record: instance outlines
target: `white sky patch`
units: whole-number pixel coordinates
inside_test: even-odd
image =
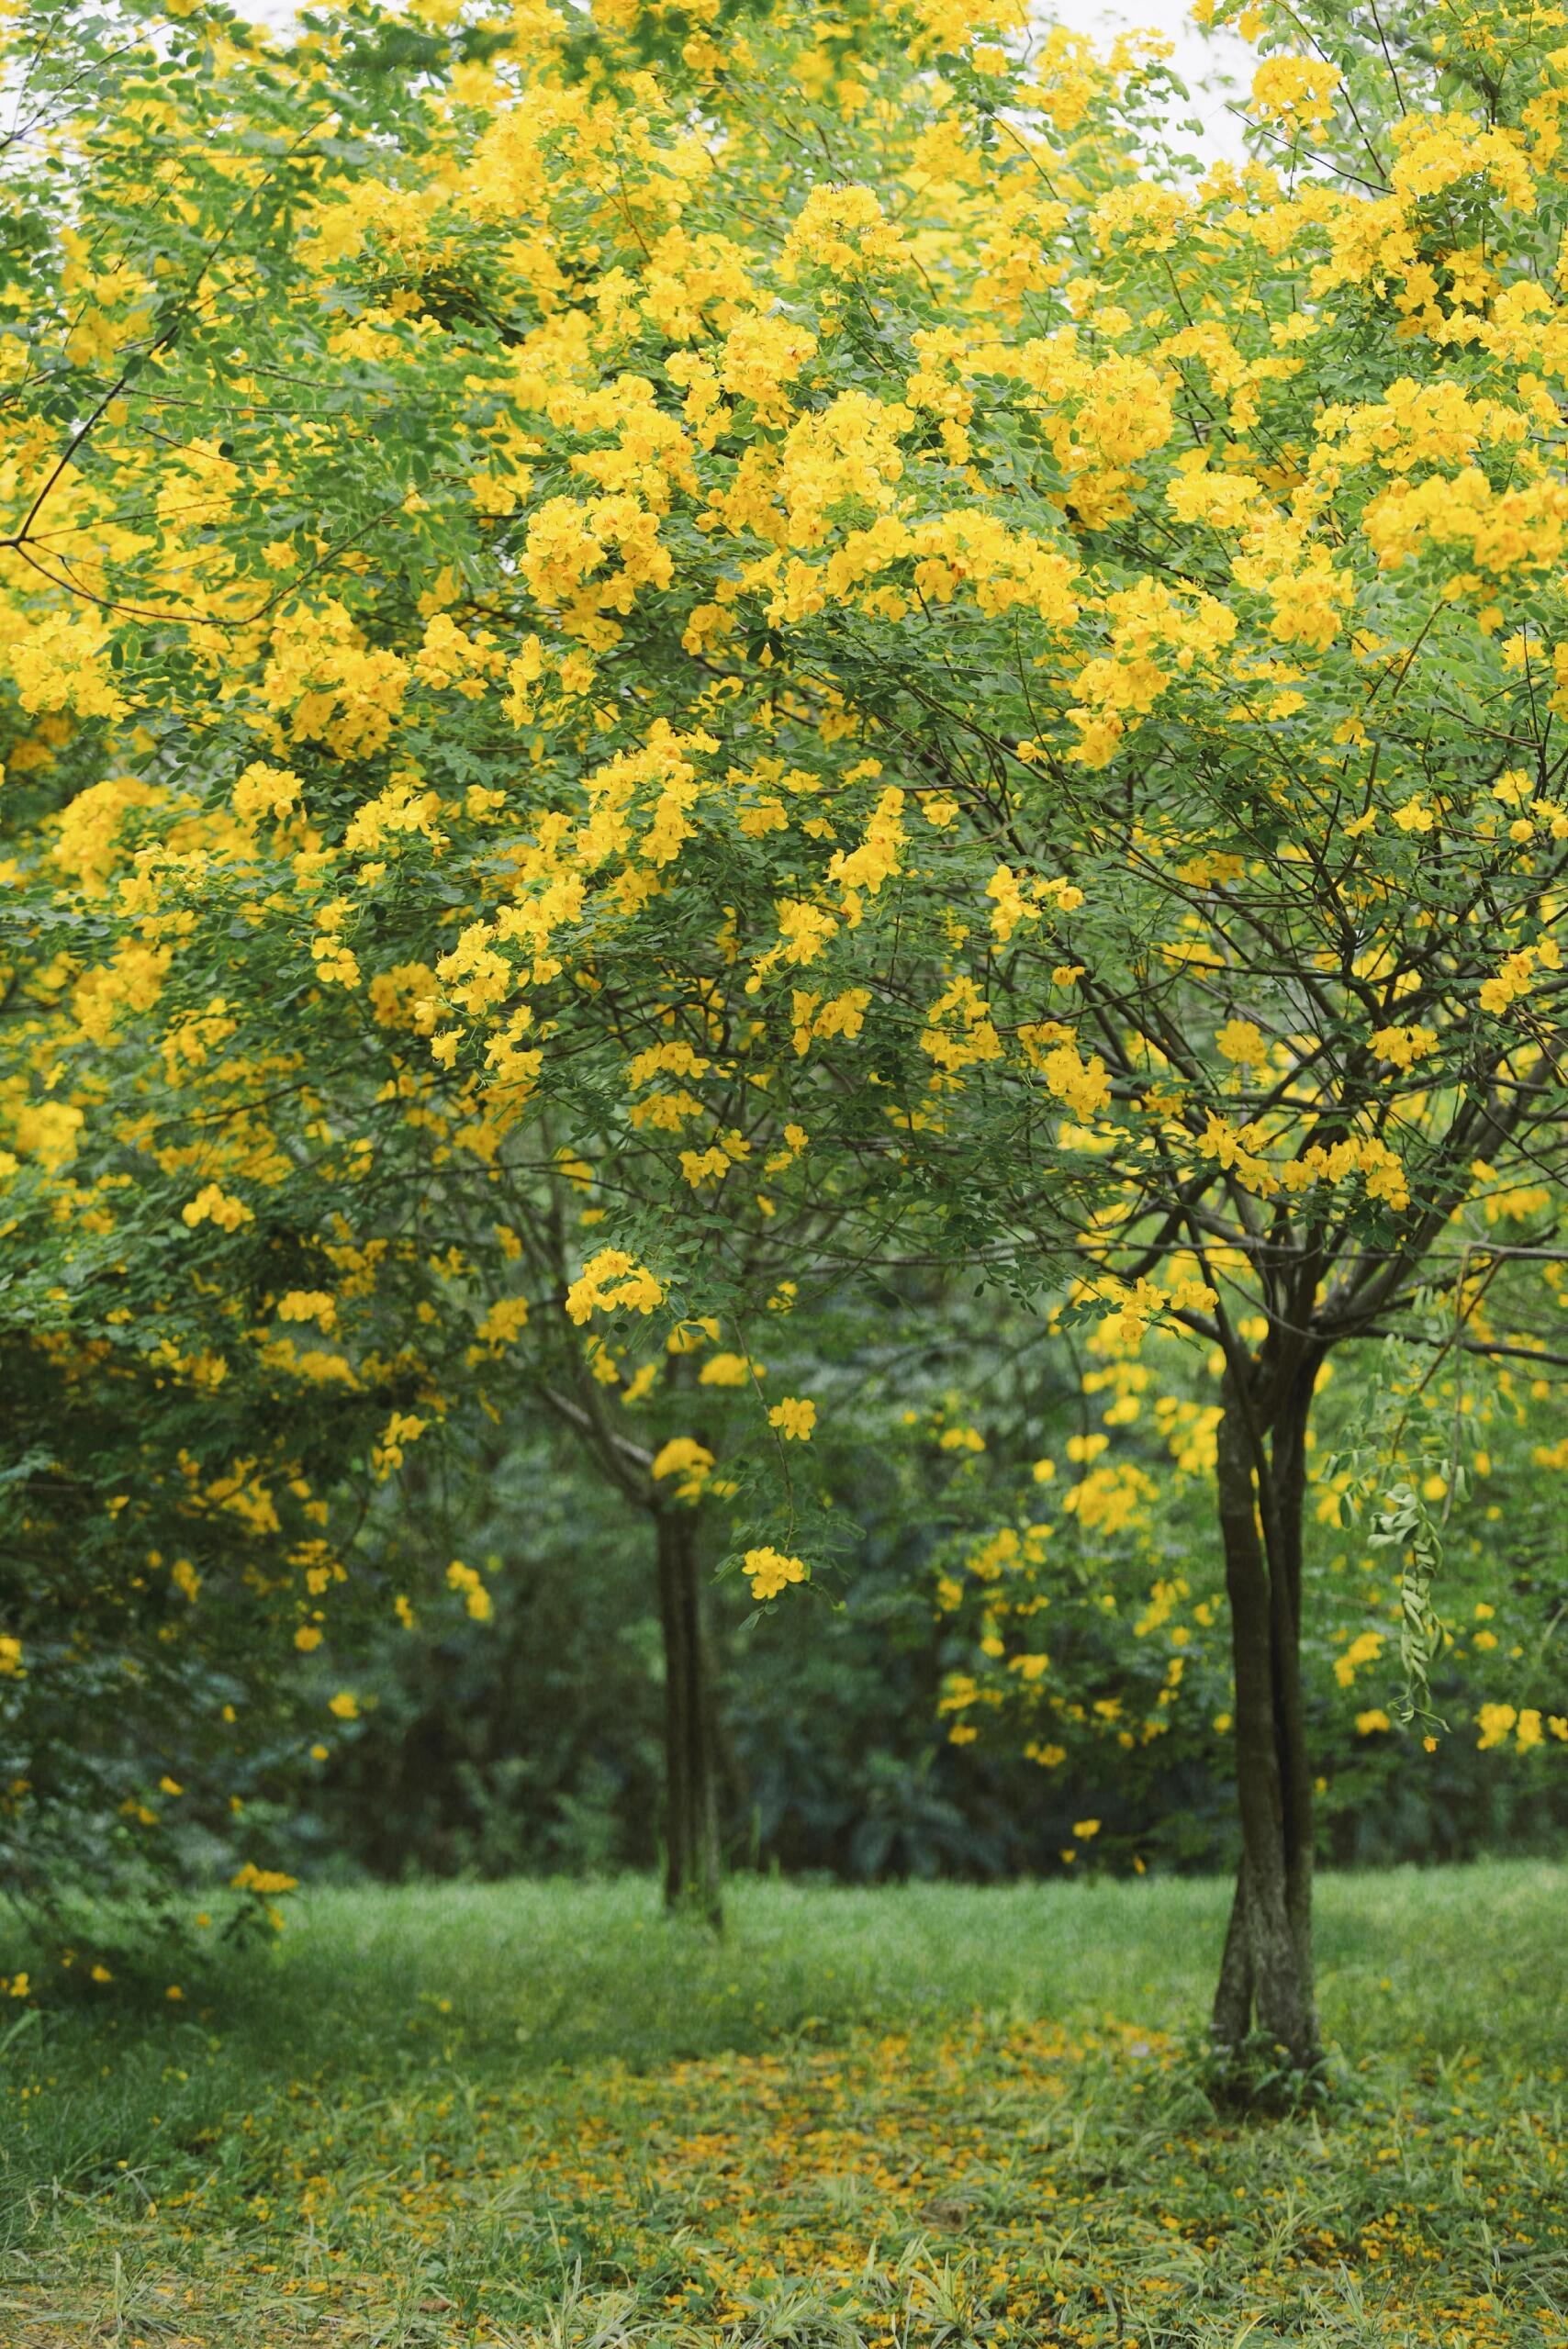
[[[1059,24],[1088,34],[1102,45],[1126,31],[1154,30],[1172,41],[1171,67],[1190,90],[1191,105],[1179,110],[1176,119],[1198,118],[1203,135],[1191,142],[1204,163],[1221,158],[1244,161],[1240,123],[1234,108],[1249,91],[1256,62],[1251,49],[1237,34],[1222,29],[1211,34],[1192,21],[1189,0],[1120,0],[1120,5],[1100,5],[1098,0],[1058,0],[1058,5],[1044,13]]]
[[[1125,31],[1155,30],[1173,41],[1172,67],[1191,91],[1191,106],[1179,111],[1177,118],[1197,117],[1202,134],[1191,143],[1204,164],[1218,158],[1242,161],[1243,150],[1234,104],[1249,87],[1254,61],[1251,50],[1237,35],[1224,30],[1211,35],[1192,22],[1187,0],[1058,0],[1056,6],[1040,9],[1040,22],[1055,22],[1089,35],[1103,46]],[[240,12],[255,21],[283,31],[298,11],[290,0],[231,0]]]

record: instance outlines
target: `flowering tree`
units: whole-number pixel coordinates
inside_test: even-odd
[[[527,1292],[513,1298],[501,1360],[484,1374],[483,1405],[494,1418],[527,1406],[562,1426],[590,1466],[641,1516],[651,1535],[664,1666],[664,1873],[666,1907],[693,1909],[717,1929],[723,1914],[715,1681],[703,1587],[713,1561],[717,1512],[740,1501],[749,1474],[745,1443],[758,1404],[778,1450],[812,1440],[818,1407],[809,1396],[783,1393],[768,1362],[727,1343],[716,1315],[678,1321],[653,1344],[644,1329],[610,1343],[588,1326],[609,1281],[632,1303],[651,1293],[643,1278],[618,1272],[596,1251],[593,1271],[574,1279],[582,1250],[577,1225],[597,1225],[606,1213],[590,1167],[566,1152],[543,1180],[504,1181],[499,1194]],[[744,1556],[752,1595],[765,1605],[798,1573],[798,1561],[760,1542]],[[476,1348],[454,1350],[445,1384],[454,1409],[466,1398]],[[792,1284],[785,1283],[767,1299],[767,1338],[782,1336],[791,1359],[801,1349],[778,1322],[792,1303]],[[469,1286],[485,1272],[482,1250],[470,1241],[465,1267]],[[503,1175],[516,1173],[508,1152],[498,1160]]]
[[[1235,1725],[1223,1561],[1205,1541],[1226,1367],[1224,1351],[1170,1327],[1129,1344],[1113,1319],[1070,1343],[1077,1387],[1012,1431],[992,1395],[974,1412],[992,1457],[967,1457],[945,1500],[950,1529],[934,1564],[937,1618],[965,1642],[953,1653],[941,1703],[952,1743],[980,1755],[1019,1752],[1046,1774],[1046,1808],[1061,1825],[1062,1865],[1140,1865],[1147,1851],[1199,1848],[1213,1827],[1204,1794],[1225,1772]],[[1305,1549],[1302,1687],[1318,1796],[1318,1840],[1346,1858],[1370,1851],[1407,1803],[1462,1813],[1473,1788],[1506,1819],[1516,1795],[1546,1823],[1539,1773],[1559,1762],[1568,1727],[1552,1634],[1564,1603],[1555,1529],[1562,1502],[1550,1471],[1568,1464],[1568,1449],[1552,1441],[1561,1409],[1561,1358],[1539,1337],[1529,1345],[1522,1300],[1495,1317],[1495,1298],[1475,1303],[1460,1350],[1443,1313],[1383,1346],[1345,1351],[1320,1374]],[[1411,1578],[1397,1518],[1409,1508],[1441,1549],[1444,1635],[1423,1712],[1401,1723],[1397,1690]],[[1077,1814],[1090,1820],[1089,1836],[1065,1831]]]
[[[7,672],[17,730],[49,751],[13,875],[30,916],[27,1021],[6,1084],[18,1195],[72,1230],[120,1211],[82,1167],[133,1166],[157,1212],[216,1233],[281,1215],[305,1246],[442,1255],[465,1300],[500,1295],[476,1202],[564,1142],[599,1187],[567,1311],[610,1345],[644,1323],[758,1313],[781,1279],[835,1281],[898,1242],[1034,1289],[1074,1266],[1080,1300],[1132,1342],[1163,1321],[1221,1349],[1215,1482],[1232,1628],[1244,1859],[1215,2021],[1226,2043],[1258,2023],[1312,2059],[1311,1794],[1300,1677],[1301,1531],[1309,1411],[1325,1359],[1446,1283],[1461,1326],[1499,1241],[1481,1202],[1506,1200],[1516,1247],[1549,1223],[1557,1190],[1561,870],[1568,825],[1556,733],[1568,648],[1558,575],[1568,502],[1558,460],[1559,52],[1515,7],[1482,9],[1428,50],[1369,44],[1334,8],[1253,10],[1255,162],[1183,182],[1156,136],[1159,58],[1030,28],[1011,1],[683,15],[607,0],[589,17],[350,18],[279,53],[227,18],[123,26],[39,9],[12,39],[72,119],[71,220],[44,228],[53,149],[20,142],[28,233],[10,296],[28,310],[8,403]],[[807,1572],[789,1526],[738,1539],[762,1599]],[[177,1146],[129,1109],[152,1065],[185,1096]],[[1410,1525],[1412,1661],[1431,1639],[1420,1524]]]

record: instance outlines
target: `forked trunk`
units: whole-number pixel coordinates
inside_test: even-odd
[[[1309,2067],[1321,2053],[1315,2005],[1312,1944],[1312,1788],[1305,1745],[1300,1676],[1301,1578],[1305,1429],[1316,1365],[1303,1370],[1280,1393],[1268,1417],[1227,1379],[1218,1440],[1216,1481],[1233,1638],[1237,1773],[1243,1851],[1213,2016],[1213,2036],[1220,2047],[1235,2048],[1254,2026],[1288,2052],[1293,2064]]]
[[[713,1711],[694,1516],[690,1511],[668,1507],[655,1514],[665,1671],[666,1842],[665,1896],[666,1908],[696,1914],[720,1931],[723,1921]]]

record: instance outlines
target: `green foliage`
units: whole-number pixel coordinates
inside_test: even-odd
[[[20,1882],[174,1869],[154,1786],[208,1834],[323,1762],[322,1839],[388,1782],[447,1867],[593,1866],[648,1851],[651,1674],[628,1517],[569,1630],[546,1519],[492,1682],[465,1646],[495,1601],[475,1561],[514,1547],[478,1480],[528,1475],[548,1415],[643,1518],[689,1505],[760,1605],[857,1563],[866,1581],[795,1683],[811,1751],[764,1765],[746,1676],[772,1651],[731,1623],[732,1821],[767,1851],[873,1873],[1090,1856],[1206,1855],[1226,1735],[1237,1736],[1253,1889],[1298,1936],[1297,2042],[1313,2053],[1305,1893],[1313,1766],[1393,1733],[1356,1674],[1384,1643],[1387,1590],[1310,1613],[1308,1704],[1294,1701],[1302,1467],[1318,1371],[1393,1324],[1419,1344],[1452,1264],[1454,1341],[1530,1350],[1486,1299],[1499,1265],[1533,1250],[1547,1307],[1561,1194],[1565,494],[1557,407],[1560,54],[1529,14],[1484,7],[1450,49],[1339,9],[1264,12],[1253,138],[1286,165],[1179,186],[1148,127],[1166,77],[996,6],[531,8],[490,21],[322,11],[268,40],[226,16],[39,4],[7,33],[25,106],[9,172],[0,709],[9,923],[0,1072],[7,1273],[0,1376],[21,1463],[0,1494],[4,1840]],[[984,1269],[1018,1309],[1054,1297],[1097,1382],[1020,1377],[988,1401],[985,1332],[944,1332],[902,1397],[875,1344],[826,1312],[908,1256]],[[1350,1471],[1394,1560],[1406,1680],[1426,1706],[1461,1460],[1424,1421]],[[1215,1555],[1138,1402],[1137,1348],[1160,1329],[1224,1358],[1223,1415],[1183,1352],[1158,1398],[1234,1437],[1226,1583],[1247,1602],[1233,1708]],[[1462,1689],[1484,1751],[1539,1773],[1556,1707],[1550,1573],[1485,1598],[1517,1674]],[[1009,1740],[984,1838],[926,1714],[942,1677],[955,1739],[990,1713]],[[419,1479],[472,1481],[450,1542],[415,1534]],[[1107,1379],[1122,1434],[1045,1425]],[[1015,1831],[1017,1746],[1060,1779]],[[411,1684],[443,1604],[460,1634],[428,1690]],[[415,1794],[424,1739],[456,1811]],[[872,1470],[904,1404],[911,1456]],[[948,1627],[896,1593],[931,1576]]]
[[[1231,1739],[1214,1725],[1233,1708],[1228,1643],[1201,1466],[1179,1467],[1213,1392],[1201,1355],[1171,1364],[1159,1345],[1130,1367],[1070,1352],[1049,1327],[950,1292],[884,1298],[875,1319],[845,1310],[834,1336],[837,1370],[813,1369],[804,1382],[827,1402],[813,1467],[856,1529],[833,1580],[756,1617],[734,1579],[711,1587],[726,1850],[733,1864],[868,1878],[1228,1864],[1236,1849]],[[649,1526],[573,1443],[543,1425],[471,1453],[448,1446],[440,1477],[412,1474],[384,1494],[364,1545],[382,1589],[429,1587],[454,1555],[482,1567],[496,1616],[477,1624],[454,1609],[410,1635],[386,1618],[354,1675],[365,1704],[310,1792],[297,1849],[311,1873],[346,1863],[390,1875],[652,1866],[658,1856],[660,1660]],[[1399,1721],[1401,1560],[1370,1543],[1337,1493],[1346,1443],[1379,1410],[1372,1350],[1346,1357],[1323,1395],[1324,1447],[1309,1507],[1305,1640],[1321,1854],[1341,1866],[1558,1849],[1568,1821],[1562,1745],[1543,1725],[1564,1710],[1557,1623],[1564,1600],[1562,1478],[1536,1462],[1555,1406],[1515,1381],[1471,1377],[1468,1453],[1485,1468],[1452,1511],[1438,1599],[1451,1627],[1431,1700],[1445,1724],[1433,1752]],[[1029,1615],[998,1657],[980,1646],[1017,1572],[966,1576],[963,1561],[1048,1505],[1058,1523],[1044,1631],[1058,1699],[1118,1701],[1123,1712],[1096,1736],[1039,1706],[1007,1662],[1041,1639]],[[1059,1496],[1110,1465],[1143,1479],[1134,1519],[1097,1528]],[[1539,1744],[1521,1752],[1518,1728],[1482,1750],[1477,1714],[1503,1694],[1538,1712]],[[1434,1380],[1416,1413],[1448,1439],[1454,1397]],[[955,1673],[1006,1702],[939,1713]],[[1109,1412],[1105,1451],[1088,1462],[1069,1455]],[[1126,1370],[1150,1372],[1138,1416],[1126,1418]],[[1046,1769],[1025,1756],[1042,1739],[1060,1739],[1063,1760]],[[1118,1732],[1148,1717],[1160,1734],[1126,1748]],[[979,1722],[974,1743],[949,1742],[954,1719]],[[943,1596],[957,1572],[967,1592],[956,1612]],[[1042,1455],[1060,1463],[1047,1486],[1032,1473]],[[1180,1657],[1174,1703],[1156,1701]],[[1072,1831],[1085,1816],[1103,1823],[1087,1843]]]

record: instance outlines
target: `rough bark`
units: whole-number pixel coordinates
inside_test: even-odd
[[[694,1516],[689,1511],[666,1507],[655,1513],[665,1672],[666,1841],[665,1897],[667,1909],[698,1915],[719,1931],[722,1925],[722,1868],[718,1813],[713,1695],[703,1618],[702,1594]]]
[[[1235,1728],[1242,1860],[1212,2020],[1215,2043],[1234,2048],[1254,2022],[1300,2065],[1311,2065],[1320,2053],[1315,2006],[1311,1936],[1312,1790],[1304,1736],[1299,1648],[1305,1417],[1313,1384],[1310,1372],[1299,1369],[1266,1410],[1264,1394],[1241,1391],[1233,1375],[1226,1380],[1216,1468],[1219,1512],[1231,1616],[1236,1691]]]
[[[1300,1652],[1305,1507],[1306,1489],[1306,1432],[1315,1366],[1300,1370],[1279,1402],[1271,1440],[1272,1509],[1270,1527],[1272,1658],[1276,1732],[1283,1804],[1287,1910],[1309,1995],[1313,1986],[1312,1908],[1314,1851],[1313,1788],[1306,1742]]]
[[[1238,1870],[1215,1999],[1212,2030],[1215,2044],[1222,2049],[1234,2048],[1245,2039],[1250,2028],[1254,1992],[1254,1974],[1246,1906],[1245,1874]]]

